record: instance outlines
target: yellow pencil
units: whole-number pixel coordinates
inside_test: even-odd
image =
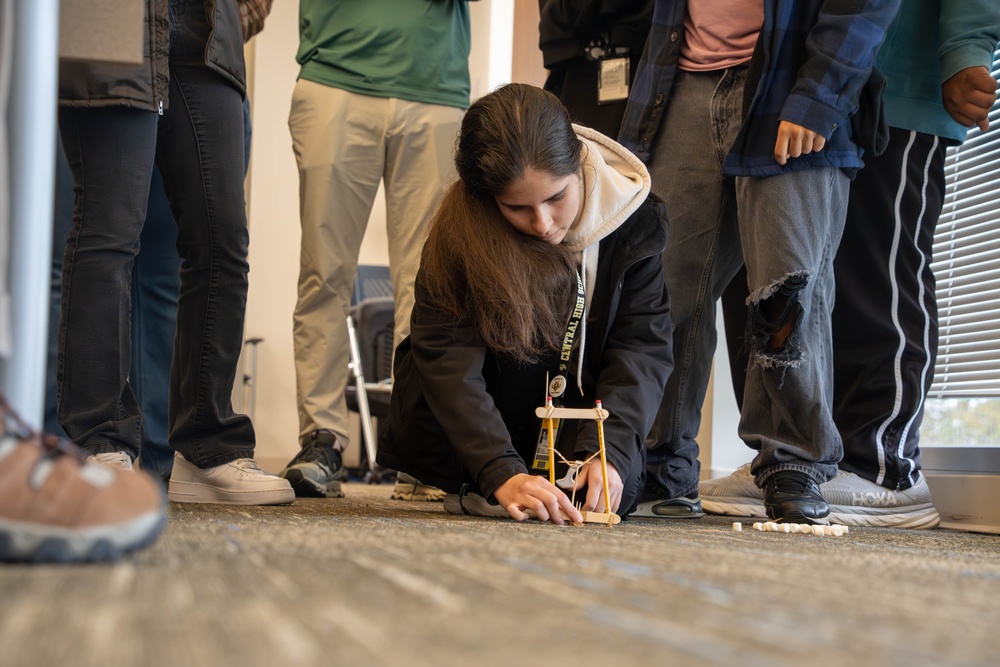
[[[610,505],[610,496],[604,437],[603,424],[603,417],[598,422],[599,449],[603,480],[603,488],[605,504],[605,511],[609,516],[609,526],[610,524],[610,516],[612,512]],[[602,407],[600,400],[596,400],[596,408],[600,411]]]
[[[554,446],[553,421],[551,418],[546,418],[545,425],[547,432],[549,455],[549,481],[555,486],[555,469]],[[552,406],[552,397],[547,397],[546,403],[548,408]]]

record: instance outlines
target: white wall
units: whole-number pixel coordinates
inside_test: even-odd
[[[249,47],[250,79],[253,120],[251,170],[248,176],[248,214],[250,226],[250,280],[245,337],[265,339],[258,347],[254,420],[258,438],[257,457],[271,470],[298,452],[298,428],[292,343],[292,315],[296,297],[299,256],[298,178],[287,123],[290,101],[299,66],[294,59],[298,44],[298,2],[275,2],[265,28]],[[513,6],[508,0],[484,0],[469,4],[472,27],[472,51],[469,58],[473,100],[510,78]],[[360,256],[362,264],[387,264],[384,196],[378,194]],[[242,406],[243,389],[239,377],[234,394],[238,409]],[[362,443],[354,437],[349,454],[355,454]]]
[[[740,417],[731,380],[730,366],[724,329],[721,302],[717,306],[718,344],[715,355],[713,373],[703,409],[703,425],[697,437],[702,453],[702,478],[726,476],[743,464],[752,460],[755,454],[738,436],[738,425]]]

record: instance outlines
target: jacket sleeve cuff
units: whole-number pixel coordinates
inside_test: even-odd
[[[782,109],[779,119],[799,125],[817,133],[829,140],[835,130],[847,120],[842,111],[823,104],[803,95],[792,93],[787,99]]]
[[[527,474],[528,470],[520,458],[512,457],[504,457],[493,461],[484,468],[479,475],[478,485],[484,496],[488,499],[505,482],[517,474]]]
[[[631,469],[632,465],[632,457],[619,449],[611,445],[606,443],[606,451],[605,451],[607,463],[616,469],[623,481],[627,483],[627,476]],[[594,443],[580,443],[578,447],[582,445],[582,450],[578,450],[576,455],[582,460],[599,451],[598,445],[595,441]],[[599,463],[599,456],[594,459]]]
[[[949,50],[941,56],[942,69],[941,74],[941,80],[942,84],[960,71],[972,67],[983,66],[990,70],[993,62],[994,50],[984,43],[966,43]]]

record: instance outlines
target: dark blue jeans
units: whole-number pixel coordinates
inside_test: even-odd
[[[165,115],[119,107],[61,109],[60,126],[64,147],[77,186],[73,225],[67,242],[63,274],[58,369],[58,417],[67,434],[91,452],[125,451],[138,457],[142,438],[140,404],[128,381],[131,356],[132,270],[139,248],[154,165],[158,168],[177,228],[176,248],[181,258],[177,304],[177,324],[170,378],[168,419],[170,446],[197,465],[208,467],[253,454],[254,434],[249,418],[232,413],[231,395],[241,344],[247,284],[247,234],[243,194],[244,141],[239,92],[202,62],[208,29],[201,3],[171,3],[170,101]]]

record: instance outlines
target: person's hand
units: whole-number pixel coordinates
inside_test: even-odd
[[[820,151],[824,148],[826,140],[823,136],[809,129],[788,121],[780,121],[774,153],[774,157],[778,164],[784,166],[790,158]]]
[[[502,484],[494,493],[497,500],[506,510],[511,517],[521,522],[529,518],[524,510],[532,510],[541,521],[551,521],[559,526],[564,524],[563,513],[574,523],[582,523],[582,516],[572,504],[568,496],[544,477],[522,473],[512,477]]]
[[[587,485],[587,497],[582,509],[589,511],[604,512],[604,488],[602,471],[600,461],[596,458],[583,466],[577,475],[575,488],[579,489]],[[607,464],[611,512],[617,512],[621,501],[624,485],[620,475],[613,465]]]
[[[997,98],[997,82],[986,67],[978,66],[962,69],[942,84],[942,100],[945,109],[954,120],[965,127],[978,126],[983,132],[989,129],[988,113]]]

